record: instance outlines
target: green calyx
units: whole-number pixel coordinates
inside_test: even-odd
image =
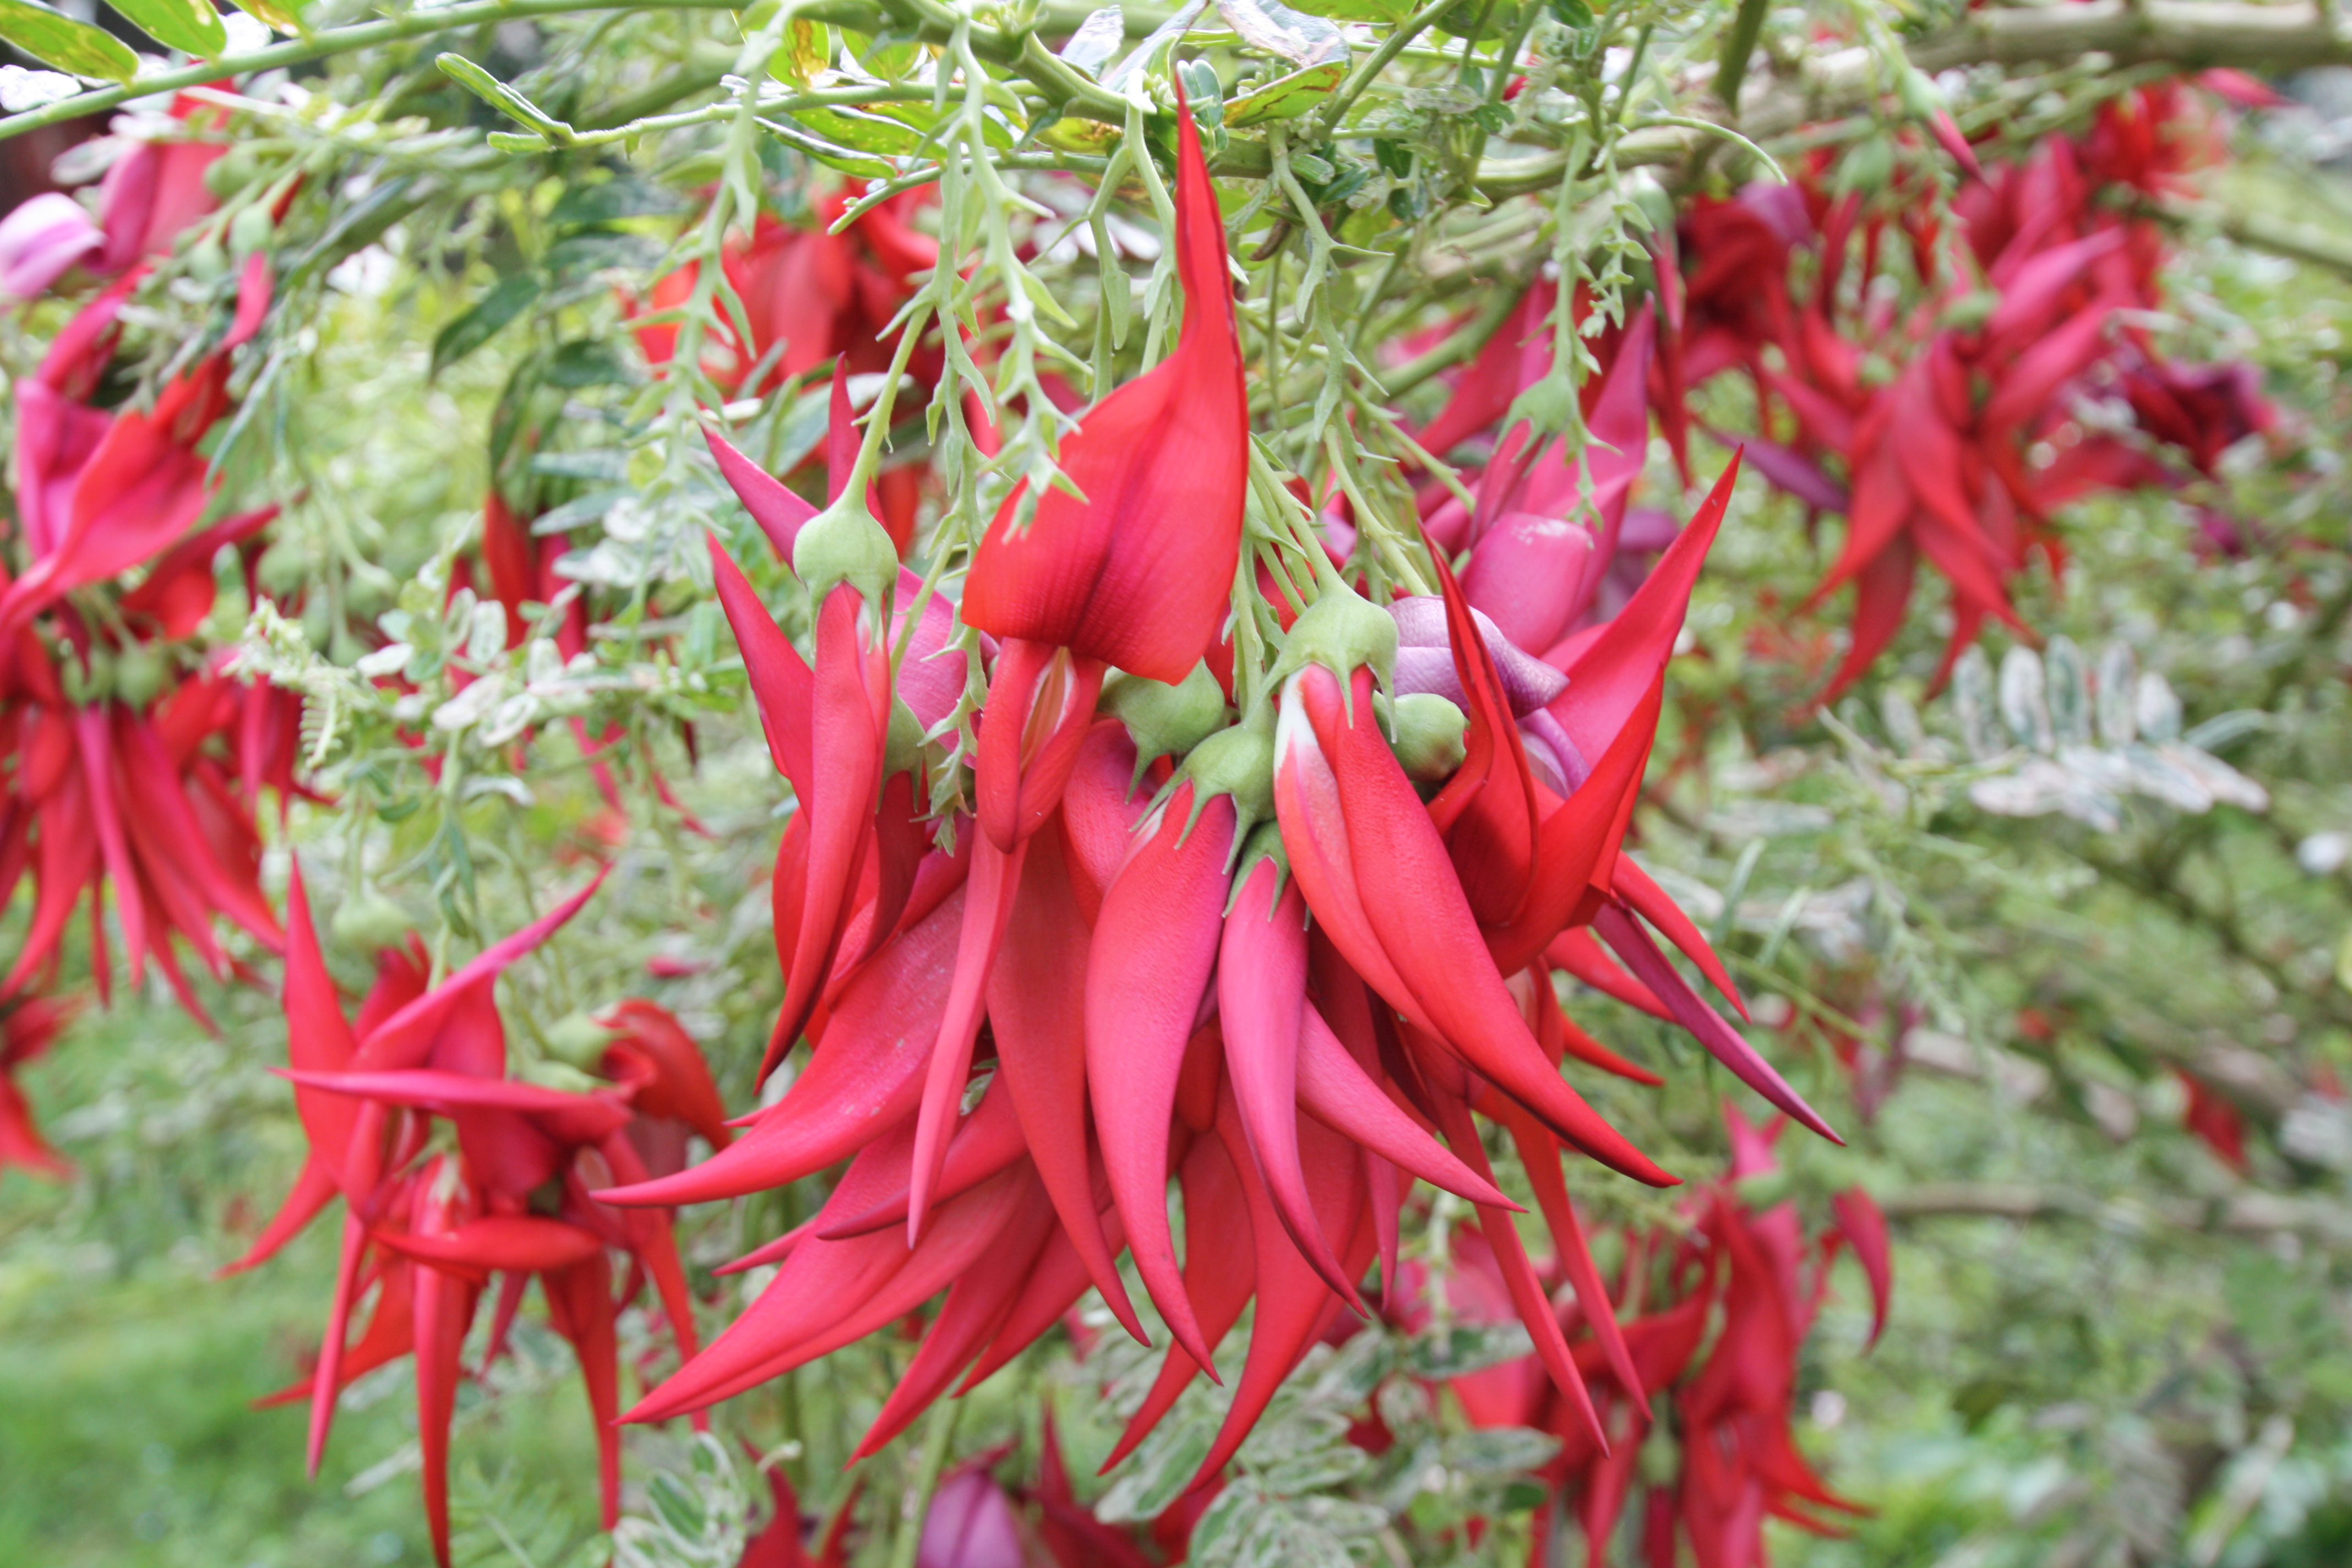
[[[1391,686],[1400,636],[1392,617],[1342,584],[1328,584],[1291,626],[1272,672],[1272,684],[1278,685],[1310,664],[1319,664],[1346,679],[1357,667],[1370,668],[1382,689]]]
[[[337,908],[331,921],[331,932],[336,942],[346,948],[371,955],[399,944],[413,927],[407,916],[398,905],[373,889],[363,889],[345,899]]]
[[[1467,715],[1448,699],[1434,693],[1411,693],[1396,698],[1391,706],[1394,732],[1391,748],[1405,773],[1418,783],[1437,783],[1449,775],[1465,761]]]
[[[1223,689],[1204,661],[1196,664],[1181,681],[1172,685],[1121,671],[1106,686],[1099,708],[1121,720],[1137,747],[1139,776],[1142,767],[1160,756],[1182,756],[1224,728],[1230,716]]]
[[[1230,916],[1244,887],[1259,860],[1273,861],[1276,870],[1275,898],[1278,899],[1291,874],[1286,844],[1276,821],[1259,822],[1238,844],[1225,913]]]
[[[584,1072],[598,1066],[615,1031],[585,1012],[574,1011],[555,1021],[544,1032],[544,1041],[553,1060]]]
[[[893,695],[886,736],[884,774],[886,778],[900,773],[914,773],[920,780],[924,733],[920,721],[905,701]]]
[[[133,709],[144,709],[162,692],[171,671],[165,653],[151,645],[136,644],[120,652],[115,660],[115,695],[121,701]]]
[[[1272,706],[1261,703],[1238,723],[1216,731],[1192,748],[1173,782],[1193,784],[1192,816],[1196,819],[1211,797],[1223,794],[1233,797],[1236,813],[1236,843],[1248,834],[1254,825],[1269,819],[1273,812],[1273,769],[1275,754],[1275,725]]]
[[[882,606],[896,585],[900,563],[887,532],[867,509],[860,488],[855,486],[803,527],[794,542],[792,567],[819,605],[835,586],[845,583],[859,590],[870,605]]]

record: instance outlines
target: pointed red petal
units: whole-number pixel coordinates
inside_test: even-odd
[[[1194,794],[1189,783],[1171,797],[1158,827],[1129,860],[1108,892],[1089,951],[1086,998],[1087,1084],[1111,1188],[1145,1286],[1180,1343],[1213,1376],[1209,1354],[1178,1273],[1166,1212],[1169,1131],[1184,1052],[1216,961],[1227,882],[1225,866],[1235,826],[1234,802],[1222,795],[1207,803],[1187,833]]]

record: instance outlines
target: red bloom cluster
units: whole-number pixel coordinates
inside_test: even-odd
[[[1752,186],[1733,198],[1693,203],[1675,234],[1684,272],[1664,262],[1666,314],[1677,330],[1657,392],[1671,410],[1712,376],[1737,368],[1749,379],[1758,405],[1758,437],[1746,442],[1748,458],[1769,480],[1819,512],[1846,517],[1844,543],[1811,603],[1853,582],[1856,595],[1850,648],[1823,697],[1835,698],[1871,667],[1902,626],[1920,561],[1931,563],[1953,588],[1953,625],[1937,683],[1990,617],[2022,630],[2010,588],[2035,549],[2060,563],[2053,510],[2084,494],[2179,480],[2164,447],[2208,476],[2225,446],[2273,422],[2248,366],[2186,366],[2165,360],[2130,313],[2158,308],[2164,247],[2157,226],[2101,197],[2118,186],[2159,195],[2211,153],[2212,133],[2193,90],[2178,83],[2141,88],[2105,105],[2083,138],[2046,137],[2022,163],[1991,165],[1944,205],[1928,184],[1898,179],[1882,197],[1834,191],[1827,159],[1796,186]],[[2106,402],[2118,417],[2090,428],[2076,412],[2083,400]],[[1811,283],[1800,282],[1799,258],[1811,253]],[[1907,252],[1910,307],[1897,256]]]
[[[704,347],[703,370],[729,391],[752,396],[837,359],[855,374],[881,373],[889,365],[890,343],[881,334],[911,294],[910,279],[936,264],[937,245],[909,220],[926,195],[915,192],[891,198],[866,211],[839,234],[831,231],[856,193],[836,191],[819,199],[807,229],[762,215],[750,236],[730,238],[721,255],[725,280],[742,305],[741,324],[726,326]],[[647,313],[673,310],[690,300],[698,283],[698,268],[689,265],[656,281],[645,303]],[[634,329],[648,362],[666,365],[675,355],[677,327],[656,322]]]
[[[101,900],[108,889],[133,983],[152,960],[193,1014],[205,1018],[182,971],[177,938],[217,976],[229,968],[213,929],[220,915],[274,948],[278,928],[257,887],[260,846],[255,821],[261,789],[292,792],[291,758],[299,711],[292,699],[235,682],[184,648],[215,604],[214,559],[224,546],[250,546],[276,509],[242,513],[197,528],[219,489],[198,444],[227,410],[230,354],[259,328],[272,292],[268,258],[257,250],[239,276],[234,310],[208,352],[156,392],[151,405],[110,410],[96,399],[116,360],[123,309],[152,254],[212,205],[200,174],[219,150],[189,143],[140,144],[119,160],[104,188],[105,226],[85,258],[96,270],[125,272],[58,331],[37,372],[16,384],[16,517],[0,541],[0,905],[26,879],[34,892],[27,939],[0,974],[0,997],[54,977],[65,927],[85,890],[90,895],[92,968],[103,994],[112,973]],[[137,570],[137,584],[98,602],[84,591],[110,585]]]
[[[1188,310],[1171,358],[1087,412],[1059,454],[1074,489],[1011,497],[976,550],[960,605],[964,624],[997,638],[973,763],[973,808],[940,848],[916,816],[922,752],[889,742],[901,703],[921,731],[950,712],[965,675],[936,600],[894,675],[888,634],[913,584],[837,460],[835,503],[818,515],[715,437],[722,471],[811,592],[816,658],[805,662],[724,553],[713,559],[773,756],[798,799],[774,880],[786,998],[767,1067],[807,1037],[811,1058],[736,1144],[689,1172],[601,1194],[611,1203],[667,1205],[747,1194],[851,1162],[817,1215],[730,1267],[778,1266],[744,1315],[632,1414],[648,1419],[708,1406],[946,1297],[860,1452],[887,1442],[940,1394],[987,1376],[1057,1322],[1091,1285],[1131,1333],[1145,1336],[1116,1260],[1127,1251],[1174,1343],[1114,1459],[1141,1441],[1255,1299],[1255,1324],[1234,1405],[1199,1474],[1213,1478],[1310,1344],[1351,1310],[1373,1257],[1396,1279],[1401,1206],[1416,1175],[1468,1198],[1551,1375],[1600,1436],[1599,1416],[1487,1163],[1475,1116],[1493,1117],[1520,1142],[1568,1269],[1617,1366],[1632,1366],[1565,1193],[1568,1147],[1645,1182],[1673,1184],[1560,1076],[1563,1060],[1655,1082],[1564,1017],[1551,978],[1561,968],[1678,1023],[1777,1107],[1825,1134],[1828,1129],[1665,956],[1660,934],[1738,1003],[1705,938],[1621,849],[1658,719],[1665,667],[1696,574],[1725,512],[1729,474],[1617,616],[1552,646],[1590,601],[1578,562],[1549,561],[1549,662],[1525,651],[1501,613],[1482,616],[1439,557],[1442,594],[1376,606],[1329,571],[1265,672],[1280,694],[1235,715],[1226,623],[1241,554],[1247,409],[1220,220],[1195,132],[1180,116],[1176,249]],[[1558,500],[1561,461],[1525,451],[1467,570],[1534,537],[1509,520]],[[1183,1189],[1186,1240],[1181,1262],[1167,1212],[1171,1177]],[[1157,707],[1167,721],[1124,724],[1098,708]]]
[[[486,1364],[499,1355],[532,1279],[540,1280],[551,1324],[575,1350],[598,1431],[604,1525],[618,1521],[618,1313],[650,1284],[681,1355],[696,1352],[691,1300],[666,1210],[611,1208],[591,1191],[676,1170],[689,1130],[723,1149],[730,1140],[717,1091],[698,1047],[668,1014],[645,1001],[625,1002],[602,1020],[608,1033],[577,1089],[509,1077],[505,1037],[492,990],[498,974],[566,923],[596,889],[593,882],[528,929],[498,943],[434,986],[420,942],[383,950],[374,986],[348,1023],[319,949],[299,871],[292,887],[286,997],[292,1080],[310,1155],[285,1205],[234,1270],[265,1261],[340,1194],[345,1205],[340,1267],[326,1332],[311,1374],[266,1403],[310,1403],[310,1468],[316,1474],[341,1390],[367,1371],[412,1352],[416,1360],[424,1490],[436,1558],[447,1563],[446,1450],[464,1343],[484,1291],[499,1278]],[[371,1289],[375,1302],[361,1337],[350,1340],[350,1321]],[[617,1251],[630,1267],[616,1289],[611,1260]],[[443,1122],[454,1131],[454,1152],[435,1131]]]
[[[1785,1122],[1761,1131],[1727,1108],[1734,1153],[1726,1181],[1695,1193],[1685,1206],[1688,1230],[1628,1232],[1616,1301],[1633,1378],[1597,1386],[1605,1445],[1583,1413],[1562,1402],[1532,1356],[1455,1378],[1449,1384],[1473,1425],[1544,1429],[1563,1445],[1540,1475],[1553,1493],[1538,1513],[1535,1562],[1546,1561],[1553,1516],[1573,1521],[1587,1541],[1587,1563],[1603,1564],[1631,1504],[1639,1521],[1639,1559],[1653,1568],[1763,1568],[1763,1524],[1768,1516],[1834,1534],[1815,1510],[1862,1511],[1826,1489],[1799,1452],[1791,1431],[1798,1357],[1827,1288],[1831,1261],[1850,1246],[1872,1284],[1874,1339],[1884,1326],[1893,1279],[1885,1220],[1859,1187],[1836,1195],[1833,1228],[1809,1239],[1792,1203],[1750,1208],[1734,1184],[1775,1169],[1772,1147]],[[1446,1298],[1461,1321],[1507,1321],[1514,1305],[1493,1253],[1468,1237],[1455,1246]],[[1656,1475],[1643,1454],[1662,1400],[1677,1461],[1671,1479]],[[1601,1334],[1582,1333],[1572,1347],[1580,1365],[1597,1379],[1611,1361]],[[1576,1334],[1583,1318],[1583,1297],[1561,1311],[1562,1328]],[[1417,1303],[1404,1317],[1414,1327],[1428,1315]]]
[[[112,163],[100,187],[96,220],[74,198],[55,191],[32,197],[0,219],[0,296],[26,300],[46,291],[78,265],[92,276],[113,278],[171,248],[182,231],[215,208],[216,202],[204,178],[209,166],[227,152],[225,144],[192,140],[134,142]],[[220,110],[183,96],[173,100],[172,116],[185,125],[220,117]]]

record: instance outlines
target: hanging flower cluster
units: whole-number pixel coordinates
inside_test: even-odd
[[[1011,496],[976,548],[953,613],[898,563],[837,423],[830,506],[817,512],[714,436],[721,470],[810,595],[814,659],[792,646],[734,562],[713,547],[719,595],[743,655],[772,754],[796,798],[773,879],[785,997],[765,1068],[808,1038],[808,1061],[734,1144],[692,1170],[600,1194],[615,1205],[668,1205],[754,1193],[851,1162],[816,1215],[729,1268],[777,1270],[737,1321],[631,1414],[650,1420],[706,1407],[845,1345],[947,1294],[859,1453],[885,1444],[940,1394],[986,1377],[1057,1322],[1090,1286],[1139,1340],[1148,1334],[1117,1261],[1126,1252],[1171,1341],[1161,1376],[1113,1455],[1130,1452],[1256,1302],[1237,1395],[1199,1477],[1216,1475],[1306,1350],[1351,1310],[1374,1257],[1397,1279],[1401,1208],[1413,1177],[1468,1198],[1549,1374],[1601,1441],[1600,1419],[1480,1143],[1480,1116],[1508,1129],[1529,1164],[1559,1255],[1614,1364],[1631,1380],[1631,1359],[1565,1194],[1567,1150],[1654,1185],[1675,1181],[1585,1101],[1561,1064],[1656,1082],[1563,1016],[1552,975],[1563,969],[1678,1023],[1768,1101],[1825,1135],[1829,1129],[1665,955],[1677,946],[1737,1007],[1734,988],[1701,934],[1621,848],[1657,724],[1666,665],[1697,570],[1725,515],[1729,473],[1616,616],[1556,643],[1591,603],[1578,561],[1557,563],[1530,591],[1559,599],[1543,631],[1481,612],[1438,553],[1438,593],[1376,605],[1318,554],[1310,603],[1269,584],[1285,631],[1256,683],[1239,681],[1226,627],[1242,557],[1249,458],[1246,398],[1220,220],[1192,121],[1180,116],[1176,246],[1187,310],[1170,358],[1087,411],[1059,451],[1068,487]],[[994,642],[971,759],[971,809],[933,839],[923,735],[953,713],[970,655],[950,641],[956,618]],[[1574,496],[1559,460],[1525,451],[1498,489],[1505,528],[1474,545],[1467,576],[1535,531],[1512,521]],[[1171,1175],[1185,1194],[1181,1261],[1168,1215]]]
[[[8,1061],[24,1061],[54,1032],[55,1005],[31,997],[57,982],[67,926],[87,893],[92,974],[102,997],[111,989],[112,954],[106,905],[134,985],[153,963],[191,1014],[210,1025],[183,967],[183,948],[218,978],[233,967],[215,927],[223,919],[274,949],[278,925],[259,889],[261,793],[291,796],[299,701],[234,679],[193,640],[215,604],[215,557],[233,546],[250,573],[272,507],[205,521],[220,495],[201,444],[229,409],[230,355],[259,329],[272,296],[264,208],[247,226],[250,248],[214,339],[143,405],[108,406],[128,302],[155,257],[215,206],[201,175],[223,148],[174,140],[135,142],[116,159],[100,189],[99,219],[61,194],[34,197],[0,223],[0,268],[7,292],[29,297],[75,268],[114,279],[58,331],[37,372],[15,383],[14,521],[0,523],[0,906],[26,885],[32,894],[25,941],[0,962],[0,1007],[24,1022]],[[7,1089],[10,1157],[38,1170],[59,1171],[13,1087]]]
[[[1751,1205],[1738,1184],[1773,1173],[1783,1121],[1760,1130],[1727,1106],[1733,1155],[1723,1181],[1695,1191],[1683,1205],[1685,1228],[1628,1231],[1615,1298],[1632,1375],[1599,1384],[1600,1428],[1558,1397],[1537,1358],[1525,1358],[1451,1379],[1449,1386],[1474,1426],[1525,1426],[1551,1433],[1562,1446],[1539,1474],[1552,1494],[1538,1509],[1534,1535],[1540,1552],[1557,1519],[1583,1534],[1588,1563],[1612,1562],[1622,1520],[1636,1520],[1637,1560],[1653,1568],[1763,1568],[1765,1520],[1776,1517],[1819,1533],[1837,1533],[1824,1515],[1864,1511],[1825,1488],[1801,1456],[1792,1436],[1798,1359],[1828,1289],[1831,1262],[1850,1247],[1872,1289],[1874,1343],[1891,1303],[1892,1267],[1885,1222],[1867,1193],[1856,1187],[1834,1195],[1832,1227],[1810,1238],[1793,1202]],[[1454,1247],[1444,1293],[1456,1320],[1472,1324],[1508,1321],[1514,1305],[1495,1255],[1473,1237]],[[1585,1321],[1582,1297],[1560,1310],[1578,1363],[1597,1379],[1612,1363],[1602,1336]],[[1416,1298],[1402,1314],[1408,1327],[1425,1321],[1430,1309]]]
[[[340,1195],[345,1209],[335,1290],[319,1354],[309,1377],[265,1403],[309,1403],[309,1468],[316,1476],[341,1391],[362,1373],[405,1355],[415,1355],[426,1516],[437,1558],[448,1563],[447,1442],[466,1340],[485,1290],[499,1283],[483,1367],[498,1359],[532,1280],[540,1282],[551,1325],[576,1352],[598,1436],[604,1524],[619,1518],[619,1312],[650,1286],[681,1356],[697,1350],[692,1305],[666,1209],[609,1207],[593,1190],[661,1176],[681,1164],[689,1131],[723,1151],[730,1141],[717,1089],[697,1045],[667,1013],[647,1002],[626,1001],[599,1020],[580,1066],[541,1065],[536,1078],[509,1077],[505,1034],[493,991],[498,975],[566,923],[595,891],[599,879],[436,984],[415,938],[383,949],[374,986],[348,1022],[318,944],[299,870],[290,898],[286,996],[292,1084],[310,1148],[306,1164],[279,1212],[231,1271],[265,1262]],[[372,1290],[372,1314],[356,1342],[348,1326]],[[615,1283],[612,1254],[627,1258],[628,1273]]]
[[[1810,603],[1855,585],[1851,642],[1822,698],[1833,700],[1870,668],[1902,627],[1920,562],[1931,563],[1952,586],[1952,625],[1936,685],[1990,618],[2024,633],[2011,587],[2037,550],[2055,567],[2063,560],[2054,510],[2086,495],[2211,475],[2221,449],[2275,423],[2246,365],[2189,366],[2166,359],[2134,314],[2159,309],[2165,246],[2156,222],[2114,202],[2115,190],[2169,195],[2185,171],[2215,155],[2195,89],[2176,81],[2137,89],[2105,105],[2083,137],[2046,136],[2023,161],[1981,169],[1945,205],[1932,182],[1904,176],[1874,192],[1827,153],[1794,185],[1754,184],[1730,198],[1693,202],[1675,237],[1684,271],[1664,300],[1679,329],[1659,393],[1678,412],[1691,391],[1727,371],[1744,373],[1757,403],[1757,433],[1745,450],[1760,473],[1816,513],[1847,520],[1842,549]],[[2240,100],[2269,92],[2232,73],[2208,73]],[[1797,263],[1811,255],[1810,285]]]
[[[924,197],[912,192],[871,206],[838,235],[832,230],[856,193],[837,190],[820,199],[805,228],[763,214],[750,235],[730,239],[720,258],[726,289],[734,297],[722,310],[722,330],[703,348],[702,367],[722,388],[753,397],[838,359],[854,374],[886,371],[891,352],[886,331],[911,293],[908,279],[936,264],[937,245],[910,221]],[[686,305],[701,285],[699,269],[689,265],[657,280],[645,303],[647,315]],[[679,330],[672,322],[656,321],[635,328],[646,360],[659,366],[673,359]]]

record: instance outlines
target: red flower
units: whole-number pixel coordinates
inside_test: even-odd
[[[1066,648],[1073,657],[1172,684],[1182,679],[1218,640],[1238,557],[1247,459],[1246,405],[1222,221],[1191,116],[1179,111],[1176,247],[1187,305],[1178,346],[1166,361],[1090,409],[1060,448],[1059,464],[1076,493],[1056,487],[1033,499],[1024,488],[1009,498],[975,553],[962,600],[965,623],[995,636]]]
[[[650,1281],[681,1356],[696,1352],[692,1304],[666,1212],[656,1208],[614,1210],[589,1195],[593,1186],[649,1178],[647,1154],[675,1169],[680,1122],[725,1146],[715,1088],[694,1044],[667,1015],[646,1002],[625,1002],[607,1016],[614,1029],[595,1064],[606,1084],[583,1092],[507,1078],[506,1040],[492,993],[496,975],[571,919],[603,879],[428,991],[420,944],[385,950],[376,987],[349,1024],[322,964],[299,868],[293,886],[287,992],[291,1081],[311,1149],[309,1162],[280,1213],[234,1269],[253,1266],[283,1246],[339,1193],[345,1200],[342,1254],[327,1332],[311,1375],[271,1402],[308,1397],[311,1408],[310,1468],[315,1475],[340,1390],[362,1370],[415,1352],[426,1504],[437,1560],[447,1563],[446,1445],[462,1346],[483,1290],[500,1275],[488,1355],[496,1357],[532,1278],[540,1281],[552,1327],[574,1347],[597,1427],[604,1525],[619,1517],[617,1312]],[[377,1301],[362,1339],[347,1343],[350,1316],[371,1287]],[[423,1158],[436,1120],[453,1128],[457,1152]],[[631,1264],[616,1292],[609,1254],[618,1249]]]
[[[910,221],[927,196],[919,193],[896,196],[869,210],[839,234],[832,230],[855,194],[844,190],[820,199],[811,228],[795,227],[762,215],[751,236],[730,238],[722,254],[723,275],[742,303],[751,341],[742,342],[729,315],[704,350],[703,370],[729,392],[755,396],[836,358],[855,374],[886,372],[892,351],[881,335],[911,293],[911,279],[937,264],[937,245]],[[698,278],[691,264],[658,280],[646,303],[651,311],[675,309],[691,298]],[[674,356],[678,328],[666,323],[634,329],[648,362],[664,365]],[[748,381],[755,368],[766,366],[756,384]]]
[[[62,1179],[72,1168],[38,1132],[31,1110],[14,1077],[16,1070],[48,1050],[75,1010],[72,1002],[0,993],[0,1173],[13,1166],[52,1179]]]

